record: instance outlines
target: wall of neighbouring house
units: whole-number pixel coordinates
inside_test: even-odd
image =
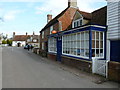
[[[120,1],[118,2],[108,2],[107,13],[107,23],[108,27],[107,38],[107,60],[109,61],[108,66],[108,77],[110,80],[119,81],[120,83],[120,79],[117,77],[120,76],[120,58],[119,54],[120,46],[120,16],[119,18],[120,14],[120,9],[119,11],[120,7]]]

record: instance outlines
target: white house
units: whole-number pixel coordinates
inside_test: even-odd
[[[26,45],[27,38],[29,35],[28,36],[26,32],[26,35],[15,35],[15,31],[13,34],[13,39],[12,46],[16,46],[21,47]]]

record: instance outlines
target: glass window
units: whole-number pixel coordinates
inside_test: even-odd
[[[42,50],[44,50],[44,42],[42,42]]]
[[[89,57],[89,31],[85,31],[83,32],[76,33],[74,34],[64,35],[63,38],[63,54],[74,55],[74,56],[85,57]]]
[[[44,30],[42,33],[42,40],[44,37]]]
[[[57,48],[56,41],[57,43],[56,38],[52,37],[53,38],[49,38],[48,43],[48,48],[49,52],[53,52],[56,53],[57,52]],[[65,46],[65,43],[62,44]],[[64,52],[64,49],[63,50]]]
[[[73,22],[73,26],[72,24],[73,28],[83,25],[82,24],[84,23],[82,23],[83,19],[82,18],[74,21]]]
[[[104,47],[103,39],[104,37],[103,36],[104,32],[96,31],[92,31],[92,57],[104,57],[104,48],[103,45]]]
[[[53,26],[51,26],[50,29],[50,34],[52,34],[53,28]]]

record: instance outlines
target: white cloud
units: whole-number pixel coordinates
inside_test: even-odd
[[[4,9],[0,8],[0,12]]]
[[[60,1],[56,0],[48,0],[41,2],[44,4],[41,6],[35,7],[36,9],[36,14],[41,14],[46,12],[47,13],[51,13],[56,16],[58,14],[68,6],[68,0],[58,0]],[[90,12],[94,11],[94,10],[98,8],[93,8],[91,5],[91,4],[103,2],[107,2],[104,0],[98,0],[100,1],[96,0],[77,0],[79,9],[83,11]]]
[[[41,2],[45,0],[43,0],[0,0],[0,2]]]
[[[10,11],[6,13],[3,17],[5,21],[14,20],[15,19],[17,14],[19,14],[23,12],[23,10],[12,10],[14,11]]]

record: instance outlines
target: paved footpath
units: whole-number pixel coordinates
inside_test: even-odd
[[[108,82],[110,81],[100,84],[96,84],[96,83],[92,81],[91,82],[92,78],[85,78],[88,76],[84,76],[81,72],[81,75],[78,76],[72,73],[68,70],[63,69],[62,66],[62,65],[56,63],[50,60],[45,59],[41,57],[38,55],[31,53],[31,51],[23,50],[25,49],[21,48],[4,47],[2,50],[2,88],[118,88],[118,84],[113,82]]]
[[[0,90],[2,87],[2,47],[0,47]]]

